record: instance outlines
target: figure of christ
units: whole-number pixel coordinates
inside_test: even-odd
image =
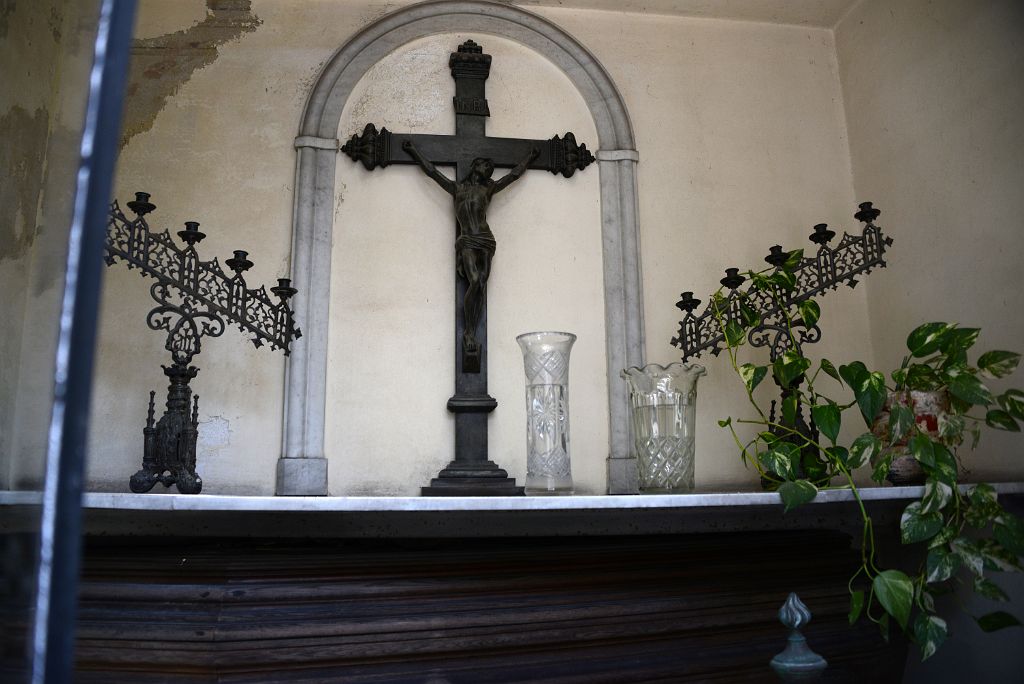
[[[484,308],[486,284],[496,247],[496,241],[486,219],[486,213],[493,195],[507,187],[520,178],[540,152],[535,146],[528,156],[497,181],[491,179],[495,167],[490,159],[480,158],[474,159],[465,178],[460,181],[453,181],[438,171],[436,167],[419,152],[411,141],[406,140],[401,147],[416,160],[427,175],[452,196],[459,232],[455,243],[457,272],[468,284],[463,303],[464,323],[463,350],[466,355],[479,355],[476,331]]]

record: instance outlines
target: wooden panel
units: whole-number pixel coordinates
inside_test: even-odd
[[[846,625],[846,581],[856,561],[844,534],[810,532],[597,538],[283,542],[178,540],[172,542],[94,539],[87,545],[78,630],[79,682],[432,682],[774,682],[767,662],[785,646],[786,633],[776,614],[789,591],[797,591],[815,616],[805,633],[812,647],[831,662],[826,682],[899,682],[905,646],[885,646],[871,627],[852,629]]]

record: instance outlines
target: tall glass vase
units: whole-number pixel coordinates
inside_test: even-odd
[[[635,448],[638,461],[639,486],[641,493],[685,493],[694,489],[695,423],[696,380],[707,372],[701,365],[676,363],[663,367],[657,364],[626,369],[621,374],[630,386],[630,408]]]
[[[527,474],[525,489],[526,495],[572,494],[573,490],[569,446],[568,379],[570,351],[576,339],[574,334],[561,332],[531,332],[515,338],[522,349],[526,380],[527,438]]]

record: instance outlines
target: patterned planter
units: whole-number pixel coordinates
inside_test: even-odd
[[[909,390],[901,392],[889,392],[883,408],[872,426],[872,432],[886,444],[890,441],[888,426],[892,406],[897,404],[911,408],[919,431],[934,439],[939,439],[939,420],[941,415],[949,412],[949,397],[946,390],[930,391]],[[873,467],[888,453],[893,454],[887,481],[897,486],[923,485],[926,477],[920,465],[911,453],[908,446],[908,435],[891,446],[883,449],[872,461]]]

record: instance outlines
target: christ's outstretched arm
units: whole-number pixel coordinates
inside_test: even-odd
[[[448,193],[454,195],[456,190],[456,183],[437,170],[435,166],[428,160],[424,158],[411,141],[405,140],[402,145],[402,149],[415,159],[423,169],[425,173]]]
[[[536,159],[539,154],[539,148],[533,147],[527,157],[517,165],[507,174],[495,182],[493,192],[495,193],[500,191],[507,187],[522,176],[531,162]]]

